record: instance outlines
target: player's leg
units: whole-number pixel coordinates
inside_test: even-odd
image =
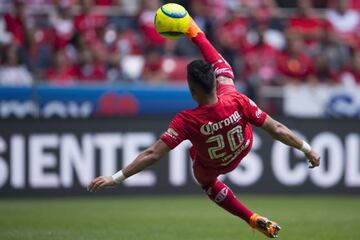
[[[232,190],[225,184],[217,178],[219,174],[213,173],[205,170],[195,164],[193,168],[195,177],[208,197],[219,206],[234,215],[239,217],[245,221],[253,228],[258,230],[267,236],[271,238],[276,238],[280,228],[278,224],[269,220],[266,218],[254,213],[249,209],[241,202],[236,197]]]
[[[185,34],[199,49],[204,58],[208,63],[212,65],[216,77],[223,76],[234,80],[234,74],[231,67],[208,40],[205,35],[192,18],[188,30]]]
[[[205,193],[211,200],[221,207],[234,215],[239,217],[248,223],[249,223],[250,219],[253,214],[253,212],[249,209],[237,199],[235,195],[231,189],[221,181],[216,178],[208,184],[202,186]]]
[[[227,211],[241,218],[245,221],[249,223],[250,218],[254,213],[249,209],[237,199],[232,190],[221,181],[217,177],[221,174],[216,171],[208,170],[209,169],[204,169],[201,165],[194,163],[193,168],[194,175],[200,185],[209,198],[218,205]]]

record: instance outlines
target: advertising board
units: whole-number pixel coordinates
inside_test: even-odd
[[[77,120],[41,120],[1,121],[0,126],[0,197],[33,196],[75,196],[88,194],[85,186],[97,175],[110,175],[132,161],[139,152],[153,143],[167,127],[169,117],[158,117]],[[313,120],[279,119],[305,138],[322,156],[321,167],[310,170],[301,152],[291,149],[279,142],[275,141],[260,129],[255,129],[255,137],[252,151],[233,172],[221,177],[238,193],[276,193],[343,194],[360,194],[360,127],[357,120]],[[98,194],[177,194],[200,193],[200,188],[192,176],[191,163],[188,153],[191,142],[184,142],[167,156],[152,167],[128,179],[117,189],[108,189]]]

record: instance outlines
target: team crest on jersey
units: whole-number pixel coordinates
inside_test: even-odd
[[[210,121],[206,124],[202,125],[200,128],[200,132],[204,135],[210,135],[221,129],[226,126],[228,126],[237,122],[241,119],[241,116],[238,111],[235,111],[234,113],[229,116],[229,117],[220,121],[216,123],[210,122]]]

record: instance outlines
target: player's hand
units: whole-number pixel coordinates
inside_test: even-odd
[[[95,192],[102,188],[109,187],[113,187],[117,185],[116,183],[111,176],[100,176],[96,178],[88,185],[87,190],[90,192]]]
[[[305,154],[306,157],[311,165],[311,166],[308,167],[310,168],[314,168],[319,166],[320,164],[320,157],[318,153],[317,153],[313,150],[312,149],[309,153]]]

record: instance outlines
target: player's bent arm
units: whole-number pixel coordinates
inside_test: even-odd
[[[293,147],[302,151],[310,162],[312,168],[315,167],[319,166],[320,162],[320,157],[315,151],[311,149],[310,145],[303,140],[301,139],[293,132],[283,124],[275,120],[268,115],[267,115],[266,119],[262,127],[265,131],[269,133],[274,139],[278,140],[287,145]]]
[[[171,150],[162,140],[159,140],[151,146],[142,152],[136,157],[134,161],[121,170],[116,173],[112,176],[100,176],[96,178],[90,183],[88,187],[88,191],[93,192],[105,187],[111,187],[116,185],[120,183],[129,177],[143,170],[152,165],[158,161],[166,154]]]
[[[203,32],[198,26],[195,21],[191,17],[191,21],[188,29],[185,34],[199,49],[205,60],[210,64],[211,64],[218,82],[220,84],[230,84],[234,85],[233,78],[234,80],[234,74],[232,69],[230,65],[226,61],[217,51],[212,44],[208,40]]]
[[[158,161],[166,154],[171,150],[162,140],[158,140],[158,141],[153,144],[153,145],[142,152],[136,157],[134,161],[124,168],[123,167],[122,172],[125,178],[127,178],[139,172],[152,165]]]
[[[218,76],[217,79],[218,84],[227,85],[234,85],[234,83],[233,79],[228,77],[222,76]]]
[[[300,138],[296,136],[293,132],[284,125],[281,123],[275,120],[268,115],[267,115],[266,119],[262,127],[266,132],[270,134],[273,138],[280,141],[289,146],[296,148],[300,150],[302,146],[303,142]]]

